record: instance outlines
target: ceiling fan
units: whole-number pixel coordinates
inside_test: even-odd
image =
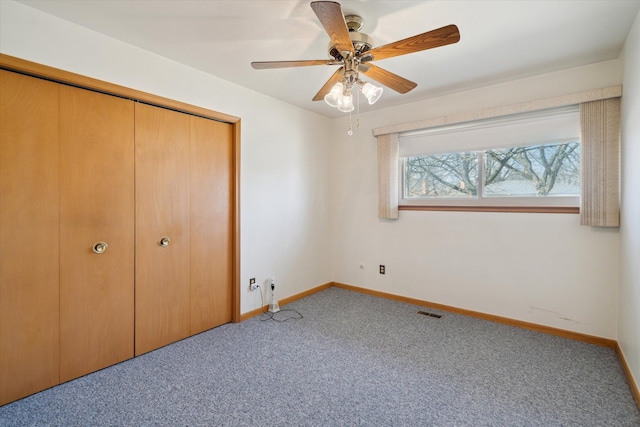
[[[328,104],[345,112],[354,110],[351,92],[354,87],[359,87],[371,105],[376,102],[383,90],[371,84],[362,82],[359,77],[360,73],[402,94],[411,91],[417,84],[370,63],[371,62],[455,43],[461,39],[457,26],[449,25],[379,47],[373,48],[373,40],[367,35],[360,32],[363,22],[362,17],[355,15],[344,16],[339,3],[331,1],[314,1],[309,4],[330,37],[329,54],[332,59],[317,60],[278,61],[251,62],[253,69],[266,69],[326,65],[341,65],[313,98],[313,101],[325,100]]]

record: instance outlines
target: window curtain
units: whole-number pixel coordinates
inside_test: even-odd
[[[582,172],[581,225],[604,227],[619,227],[619,133],[620,111],[620,97],[595,101],[580,103],[582,153],[581,168]]]
[[[398,175],[399,149],[397,132],[383,135],[377,136],[378,166],[378,217],[384,219],[398,219],[398,195],[399,188]]]

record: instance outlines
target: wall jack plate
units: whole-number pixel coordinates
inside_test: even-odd
[[[258,284],[257,286],[255,278],[251,278],[250,281],[250,290],[257,290],[258,288]]]

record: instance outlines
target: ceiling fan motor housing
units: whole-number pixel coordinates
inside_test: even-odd
[[[344,18],[349,31],[349,35],[354,49],[354,57],[360,57],[365,52],[369,51],[373,46],[373,39],[366,34],[359,32],[363,25],[363,21],[361,17],[356,15],[348,15]],[[331,57],[338,61],[342,61],[344,58],[340,51],[336,48],[334,44],[330,42],[328,50]]]

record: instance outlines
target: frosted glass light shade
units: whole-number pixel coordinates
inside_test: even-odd
[[[367,99],[370,105],[374,104],[379,99],[383,92],[383,87],[377,87],[372,84],[367,82],[362,86],[361,90],[363,94]]]
[[[347,94],[342,96],[341,97],[338,107],[339,110],[343,112],[350,112],[354,110],[353,100],[351,94]]]
[[[324,100],[328,105],[335,108],[339,108],[343,94],[343,86],[341,82],[335,84],[327,95],[325,95]]]

